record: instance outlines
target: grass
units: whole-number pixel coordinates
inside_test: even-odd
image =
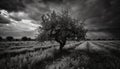
[[[89,53],[85,51],[78,50],[72,51],[64,50],[64,54],[63,52],[59,52],[57,49],[53,48],[52,48],[44,51],[41,50],[36,52],[26,53],[28,54],[26,54],[13,57],[1,60],[0,63],[1,63],[0,65],[2,66],[1,69],[118,69],[120,68],[119,64],[120,66],[120,60],[118,58],[111,56],[113,55],[100,54],[103,52]]]
[[[105,53],[104,51],[97,51],[91,52],[84,50],[75,50],[67,48],[69,47],[68,44],[66,48],[65,46],[65,48],[61,53],[56,47],[52,47],[47,49],[40,49],[35,51],[29,52],[23,54],[15,55],[17,56],[12,56],[8,54],[6,58],[2,58],[0,61],[0,69],[120,69],[120,59],[112,54]],[[75,48],[73,47],[71,46],[73,45],[80,45],[78,44],[73,44],[71,45],[70,43],[70,48]]]

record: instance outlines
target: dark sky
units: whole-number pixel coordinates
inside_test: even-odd
[[[88,38],[120,38],[120,12],[120,0],[0,0],[0,8],[2,12],[2,13],[0,16],[0,36],[16,36],[14,37],[28,36],[32,37],[36,36],[37,32],[36,30],[38,27],[40,22],[41,22],[40,18],[42,14],[48,13],[52,10],[59,12],[64,8],[70,8],[70,11],[72,16],[81,20],[82,20],[86,19],[85,24],[86,25],[85,27],[89,30],[87,34]]]

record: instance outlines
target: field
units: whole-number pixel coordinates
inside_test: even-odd
[[[62,52],[59,51],[59,44],[53,41],[52,42],[48,41],[42,43],[33,41],[16,41],[12,42],[0,42],[0,69],[120,69],[120,41],[83,41],[79,42],[73,41],[68,41],[64,48]]]

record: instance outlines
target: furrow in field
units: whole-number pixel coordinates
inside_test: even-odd
[[[104,43],[105,43],[109,44],[107,43],[111,43],[115,44],[120,45],[120,41],[98,41]]]
[[[112,41],[115,43],[120,45],[120,41]]]
[[[88,42],[89,46],[89,49],[93,51],[99,51],[110,52],[104,48],[94,44],[93,42]]]
[[[54,45],[50,46],[40,47],[36,46],[38,47],[26,48],[19,49],[13,50],[11,50],[7,49],[9,50],[5,50],[1,52],[0,53],[0,59],[9,55],[12,57],[17,56],[15,55],[25,54],[29,52],[32,52],[37,51],[42,49],[43,50],[54,47],[57,47]]]
[[[112,58],[114,60],[119,58],[112,56],[111,57],[110,51],[105,48],[96,44],[93,43],[95,42],[86,41],[88,42],[83,42],[82,44],[75,47],[75,51],[79,51],[74,53],[72,51],[71,54],[68,55],[63,58],[59,58],[58,62],[57,60],[53,60],[55,61],[49,65],[46,66],[46,69],[65,69],[63,68],[68,67],[68,69],[71,69],[69,67],[69,63],[71,65],[73,62],[73,67],[81,64],[85,64],[83,63],[79,63],[83,61],[84,61],[84,58],[86,62],[87,62],[91,62],[91,63],[90,63],[92,66],[92,64],[91,64],[92,62],[93,64],[94,67],[96,64],[96,66],[99,65],[98,69],[100,66],[100,65],[104,67],[100,69],[106,68],[105,69],[107,68],[107,66],[105,67],[104,65],[105,63],[111,65],[109,66],[114,65],[116,68],[116,64],[114,64],[119,62],[114,62],[110,59]],[[78,50],[86,50],[84,51],[88,50],[90,50],[86,53],[91,56],[88,56],[81,51]],[[73,60],[73,53],[75,55]],[[84,65],[83,67],[80,69],[84,69]],[[89,58],[89,60],[87,59],[85,58]],[[83,55],[84,55],[84,57],[82,58]],[[82,60],[80,60],[81,58],[83,59]],[[90,61],[92,60],[95,62]],[[72,53],[72,58],[71,56]],[[83,54],[82,56],[81,54]],[[109,61],[108,59],[109,57]],[[81,56],[78,56],[79,55]]]
[[[86,50],[87,48],[87,43],[89,42],[83,42],[83,43],[76,47],[75,50]]]
[[[103,44],[98,42],[94,42],[94,44],[95,44],[108,50],[108,52],[109,50],[111,54],[116,57],[120,58],[120,50],[119,49],[114,47],[115,46],[111,47],[113,46]]]
[[[109,45],[113,47],[115,47],[119,49],[120,49],[120,44],[119,44],[115,42],[108,42],[110,43],[105,42],[107,43],[103,43],[101,44]]]
[[[95,44],[105,48],[113,49],[118,50],[118,48],[114,47],[116,45],[112,45],[108,43],[110,42],[106,43],[98,42],[92,42]]]
[[[58,49],[59,47],[59,45],[55,44],[51,45],[45,46],[30,46],[32,47],[28,46],[30,47],[25,47],[18,49],[12,49],[10,48],[5,50],[1,52],[0,53],[0,58],[4,57],[8,55],[15,56],[20,54],[24,54],[28,52],[32,52],[37,51],[42,49],[43,50],[44,50],[54,47]],[[73,48],[81,43],[79,42],[77,43],[68,44],[64,47],[68,49],[69,49]],[[14,48],[13,46],[12,48]]]
[[[80,45],[82,42],[79,42],[70,44],[64,46],[64,49],[73,49]]]
[[[94,51],[101,51],[108,52],[106,49],[97,45],[96,45],[93,43],[89,41],[90,42],[86,41],[88,42],[85,42],[75,48],[77,50],[86,50],[91,52]]]

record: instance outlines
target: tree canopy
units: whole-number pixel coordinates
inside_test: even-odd
[[[84,23],[80,23],[80,21],[71,17],[69,14],[68,10],[64,10],[66,11],[62,11],[62,13],[56,13],[55,11],[51,12],[53,13],[47,14],[42,15],[42,20],[41,25],[43,26],[39,28],[39,31],[38,40],[43,41],[49,39],[53,39],[59,43],[60,43],[60,48],[61,50],[64,46],[67,40],[71,38],[75,38],[79,40],[84,39],[85,39],[86,33],[87,31],[84,27]]]
[[[8,41],[13,41],[15,39],[11,36],[7,36],[6,39]]]

